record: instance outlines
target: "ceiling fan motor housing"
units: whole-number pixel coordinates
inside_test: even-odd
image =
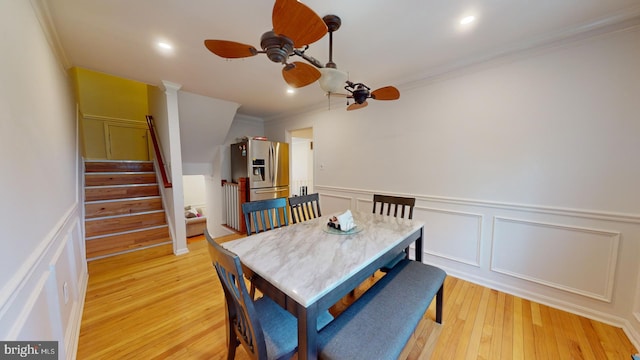
[[[368,90],[366,88],[362,87],[358,87],[357,89],[352,92],[353,97],[354,101],[358,104],[360,104],[364,103],[369,96],[370,94]]]
[[[272,61],[278,63],[285,63],[289,56],[293,51],[293,41],[287,37],[283,35],[278,35],[272,31],[268,31],[263,34],[261,38],[261,45],[262,49],[266,52],[268,58]]]

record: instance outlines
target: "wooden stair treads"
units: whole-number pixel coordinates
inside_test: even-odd
[[[86,238],[122,232],[125,232],[148,227],[152,227],[166,224],[165,215],[164,211],[159,211],[155,212],[152,212],[133,215],[109,217],[92,219],[87,219],[85,222],[85,228]]]
[[[171,242],[171,237],[167,223],[153,162],[149,161],[130,161],[101,160],[97,161],[85,161],[85,234],[87,259],[92,260],[98,258]]]
[[[172,242],[168,230],[168,226],[148,229],[117,235],[107,236],[89,240],[86,241],[86,251],[88,259],[137,249]]]
[[[154,166],[152,161],[85,161],[85,173],[102,172],[153,172],[154,170]]]
[[[137,184],[147,184],[156,183],[156,177],[154,172],[124,172],[120,173],[116,172],[111,172],[107,173],[85,173],[85,186],[105,186],[114,185]]]
[[[110,200],[149,196],[160,196],[159,189],[157,184],[143,184],[145,185],[117,186],[107,187],[85,188],[85,201]]]
[[[142,212],[154,211],[163,209],[161,197],[142,197],[140,198],[131,198],[120,200],[112,200],[88,202],[85,203],[85,218],[90,219],[100,217],[120,215],[125,215]]]

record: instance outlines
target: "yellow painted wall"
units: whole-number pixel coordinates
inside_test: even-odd
[[[82,114],[87,115],[131,120],[144,122],[148,111],[147,85],[143,83],[114,76],[77,67],[75,67],[70,70],[71,75],[74,80],[76,91],[76,95],[79,105]]]
[[[69,72],[74,84],[76,98],[79,105],[83,135],[83,156],[88,159],[108,159],[149,160],[149,139],[145,117],[148,113],[148,86],[143,83],[81,68],[73,67]]]

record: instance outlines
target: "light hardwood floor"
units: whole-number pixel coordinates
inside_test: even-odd
[[[77,359],[226,359],[224,300],[222,289],[212,268],[204,237],[199,237],[189,243],[190,253],[177,257],[172,254],[170,246],[164,246],[89,262],[89,280],[81,329]],[[443,325],[436,325],[432,320],[422,320],[423,329],[410,349],[408,359],[629,359],[631,354],[637,352],[621,329],[496,291],[449,276],[445,282]],[[332,309],[336,314],[352,300],[348,297]],[[249,359],[243,349],[239,348],[235,359]],[[424,317],[433,319],[435,313],[433,304]],[[359,288],[356,296],[364,290]]]

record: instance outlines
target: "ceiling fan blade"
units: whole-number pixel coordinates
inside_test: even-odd
[[[226,58],[241,58],[253,56],[257,54],[258,52],[255,47],[249,45],[231,41],[221,40],[205,40],[205,46],[213,53],[221,57]]]
[[[305,63],[296,61],[292,63],[296,67],[285,66],[282,71],[283,77],[289,86],[296,88],[303,87],[308,85],[314,82],[320,78],[321,74],[319,70],[313,66]]]
[[[396,88],[392,86],[385,86],[387,87],[380,88],[371,92],[371,98],[375,99],[376,100],[394,100],[399,99],[400,95],[399,90]]]
[[[368,102],[366,101],[361,104],[355,103],[352,104],[347,107],[347,111],[355,110],[363,108],[367,106],[368,104]]]
[[[322,18],[317,15],[312,9],[296,0],[276,0],[274,6],[272,15],[273,31],[277,34],[283,35],[291,39],[294,43],[294,48],[299,48],[317,41],[327,34],[328,29]]]

